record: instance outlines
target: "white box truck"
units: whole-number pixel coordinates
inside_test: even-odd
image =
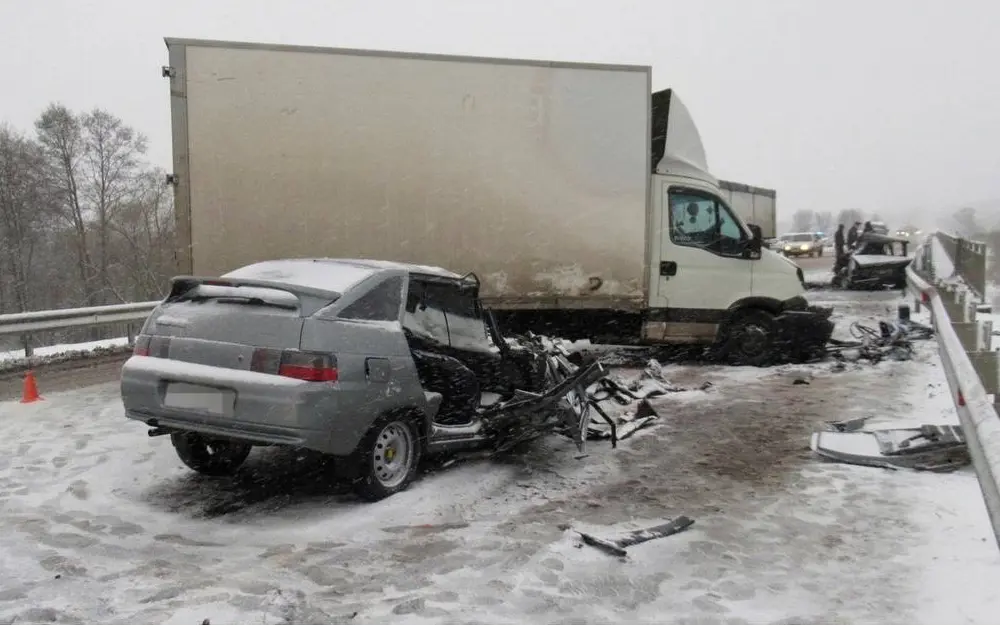
[[[506,328],[616,344],[715,344],[735,362],[764,363],[790,344],[804,350],[826,342],[832,329],[828,310],[807,307],[800,269],[761,246],[761,231],[741,221],[708,168],[700,136],[686,108],[670,89],[651,94],[651,67],[464,57],[167,38],[169,62],[162,72],[170,81],[178,270],[184,274],[217,275],[263,259],[298,257],[373,258],[433,265],[478,275],[481,296]]]

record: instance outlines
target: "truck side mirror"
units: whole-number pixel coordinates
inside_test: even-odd
[[[760,253],[762,249],[762,231],[759,225],[753,224],[748,224],[749,229],[751,230],[752,236],[748,248],[751,252]]]

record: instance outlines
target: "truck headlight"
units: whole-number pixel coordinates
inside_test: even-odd
[[[809,250],[809,246],[806,244],[804,244],[800,246],[800,250],[803,251],[807,251]]]

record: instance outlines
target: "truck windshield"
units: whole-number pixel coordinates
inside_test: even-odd
[[[694,191],[669,189],[668,193],[670,210],[670,235],[673,242],[679,245],[708,248],[724,255],[741,253],[745,243],[749,237],[726,205],[713,196]]]

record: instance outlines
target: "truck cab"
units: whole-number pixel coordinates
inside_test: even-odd
[[[802,271],[794,263],[763,246],[760,229],[743,221],[725,201],[718,182],[709,172],[699,134],[683,104],[668,91],[653,94],[654,160],[657,164],[650,183],[651,233],[649,240],[650,275],[648,309],[642,328],[644,342],[680,344],[716,344],[733,353],[737,361],[761,365],[776,341],[780,341],[789,313],[800,313],[797,321],[810,327],[802,338],[824,344],[832,328],[827,313],[806,306]],[[662,123],[664,140],[657,142],[656,122]]]

